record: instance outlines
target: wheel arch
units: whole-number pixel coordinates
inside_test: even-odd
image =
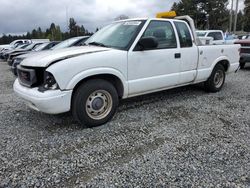
[[[84,78],[77,83],[74,87],[73,89],[73,93],[72,97],[74,94],[74,93],[80,86],[81,85],[86,82],[93,79],[101,79],[105,80],[109,82],[116,88],[119,98],[123,98],[124,94],[124,86],[122,82],[117,76],[110,74],[97,74],[95,75],[89,76]]]
[[[221,64],[224,68],[226,73],[228,71],[230,66],[230,62],[228,58],[226,57],[221,57],[217,59],[216,60],[213,64],[213,69],[211,70],[213,70],[217,64]]]
[[[91,79],[97,79],[97,78],[106,80],[110,82],[114,85],[118,92],[119,97],[124,98],[126,98],[128,94],[128,85],[126,80],[122,73],[115,69],[107,68],[95,68],[97,69],[92,69],[85,71],[82,72],[74,76],[68,84],[67,83],[66,89],[75,91],[79,86],[81,84]]]

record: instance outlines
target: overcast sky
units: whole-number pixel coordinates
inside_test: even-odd
[[[114,18],[122,14],[126,15],[132,18],[135,17],[149,17],[154,16],[158,12],[166,11],[170,9],[172,5],[176,0],[0,0],[0,33],[10,33],[31,31],[34,28],[40,27],[43,29],[48,28],[52,22],[61,26],[62,30],[66,30],[67,18],[73,17],[79,25],[84,25],[88,30],[93,31],[98,27],[105,25],[113,21]]]
[[[154,17],[156,13],[170,10],[172,4],[179,0],[0,0],[0,33],[14,33],[30,31],[35,28],[41,27],[43,30],[49,27],[52,22],[60,26],[62,30],[66,31],[67,20],[71,17],[75,18],[77,24],[82,25],[90,31],[94,31],[97,27],[101,27],[113,21],[115,17],[123,14],[129,16],[130,18],[139,17]],[[244,0],[240,0],[242,4]]]

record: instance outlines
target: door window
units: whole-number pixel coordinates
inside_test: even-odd
[[[172,26],[170,22],[166,21],[151,21],[149,24],[142,37],[151,37],[149,36],[155,37],[158,42],[158,45],[156,49],[162,49],[173,48],[177,48],[177,44],[176,40],[175,33]]]

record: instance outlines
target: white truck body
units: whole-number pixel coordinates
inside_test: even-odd
[[[21,77],[23,73],[19,73],[19,77],[14,84],[14,89],[17,94],[27,101],[31,108],[47,113],[54,114],[70,111],[72,107],[73,93],[78,84],[91,77],[103,75],[111,76],[119,80],[122,88],[121,98],[126,98],[191,84],[207,81],[218,62],[224,65],[226,73],[231,73],[237,70],[239,66],[239,51],[240,45],[209,45],[197,46],[195,42],[197,38],[191,34],[192,40],[191,46],[187,47],[182,47],[175,23],[179,23],[183,26],[187,27],[190,33],[195,33],[190,28],[186,22],[180,20],[170,19],[133,19],[122,21],[123,25],[140,23],[144,21],[144,24],[136,36],[127,50],[123,50],[105,47],[90,45],[46,52],[42,52],[35,56],[23,60],[19,68],[30,69],[41,69],[52,74],[58,85],[58,89],[52,89],[44,91],[39,91],[39,86],[32,87],[28,87],[22,84]],[[148,50],[135,50],[138,43],[151,23],[157,23],[159,22],[167,22],[173,29],[176,41],[176,47]]]

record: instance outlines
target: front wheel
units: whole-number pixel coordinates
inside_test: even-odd
[[[220,64],[217,64],[212,72],[212,73],[208,79],[204,84],[205,85],[205,89],[210,92],[216,92],[220,91],[224,84],[225,80],[225,71],[224,67]]]
[[[100,125],[105,123],[111,119],[115,113],[119,102],[118,96],[117,92],[115,88],[110,82],[100,79],[94,79],[88,81],[80,86],[76,91],[73,97],[72,110],[73,116],[78,122],[86,127],[92,127]]]

